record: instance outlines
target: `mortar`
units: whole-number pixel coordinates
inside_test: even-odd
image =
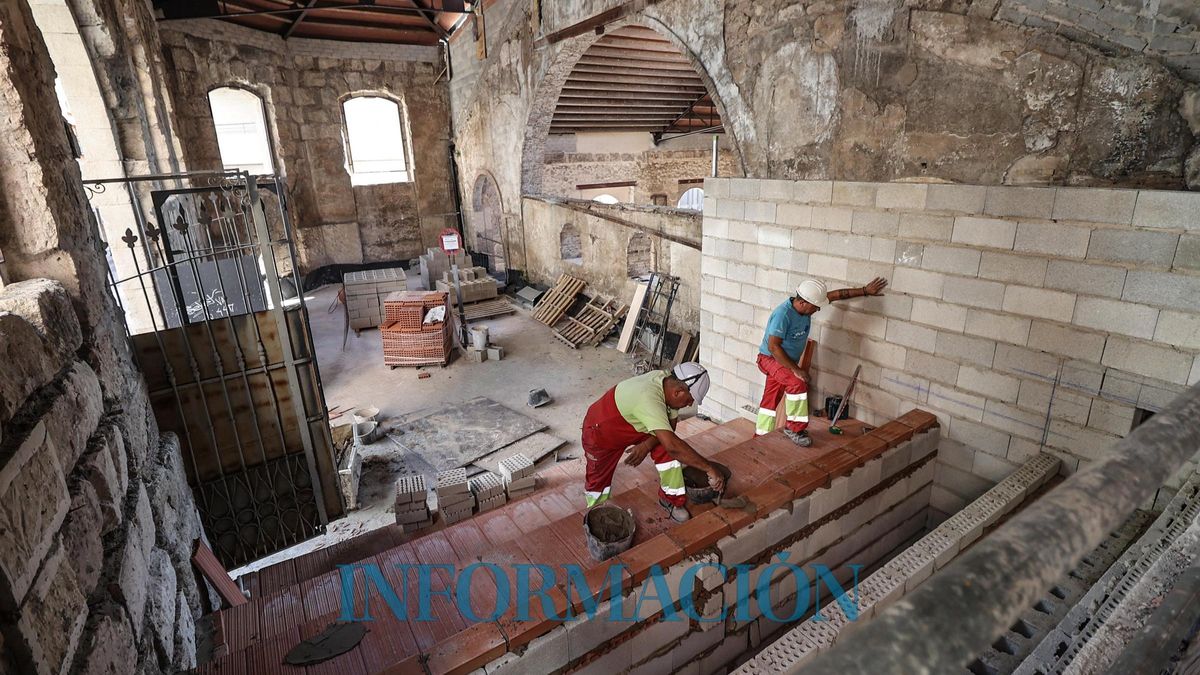
[[[697,467],[685,466],[683,470],[686,494],[689,502],[697,504],[714,502],[718,495],[716,490],[712,489],[709,485],[707,473]],[[718,462],[710,461],[724,477],[726,486],[728,486],[732,473],[728,467]]]
[[[636,523],[631,512],[610,503],[602,503],[588,510],[584,515],[584,531],[588,551],[595,560],[604,561],[630,548],[636,529]]]

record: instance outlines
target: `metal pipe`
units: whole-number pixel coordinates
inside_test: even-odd
[[[1162,484],[1200,448],[1200,386],[1195,386],[1176,397],[1168,407],[1112,447],[1107,458],[1086,466],[1007,522],[913,592],[807,665],[804,672],[810,675],[889,672],[922,673],[962,672],[967,664],[1003,633],[1058,580],[1120,525],[1130,512],[1146,502]]]
[[[662,136],[657,140],[656,144],[660,144],[669,141],[697,134],[718,132],[723,133],[723,125],[717,125],[715,126],[707,127],[684,132],[671,136]]]
[[[712,156],[711,177],[718,177],[719,153],[719,137],[717,134],[713,134],[712,139]]]

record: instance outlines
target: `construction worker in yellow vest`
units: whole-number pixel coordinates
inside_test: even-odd
[[[777,407],[781,397],[785,397],[786,424],[783,433],[799,446],[808,447],[813,443],[807,432],[809,408],[807,395],[809,374],[800,369],[799,364],[807,343],[811,325],[811,316],[831,302],[857,297],[881,295],[888,282],[879,276],[864,287],[828,291],[823,281],[808,278],[799,285],[794,295],[775,308],[769,318],[757,358],[758,369],[766,375],[766,383],[756,422],[756,436],[771,432],[776,426]]]
[[[716,468],[675,433],[678,410],[700,404],[709,388],[710,380],[707,371],[698,363],[684,362],[669,371],[658,370],[621,381],[589,407],[582,427],[582,441],[585,457],[585,497],[589,508],[608,499],[614,474],[620,457],[627,452],[626,465],[637,466],[649,455],[654,462],[660,478],[659,503],[675,521],[684,522],[690,517],[686,504],[683,465],[694,466],[706,472],[710,486],[719,492],[723,489],[724,477]]]

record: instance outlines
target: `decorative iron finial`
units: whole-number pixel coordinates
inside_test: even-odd
[[[132,249],[135,245],[138,240],[137,236],[133,234],[131,228],[126,228],[124,236],[121,237],[122,241],[126,243],[128,247]]]

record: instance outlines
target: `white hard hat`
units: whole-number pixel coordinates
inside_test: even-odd
[[[673,368],[672,374],[687,385],[696,405],[700,405],[709,389],[710,383],[710,377],[705,368],[696,362],[683,362]]]
[[[823,307],[828,304],[827,287],[822,281],[814,279],[806,279],[797,286],[796,293],[800,298],[809,303],[818,307]]]

